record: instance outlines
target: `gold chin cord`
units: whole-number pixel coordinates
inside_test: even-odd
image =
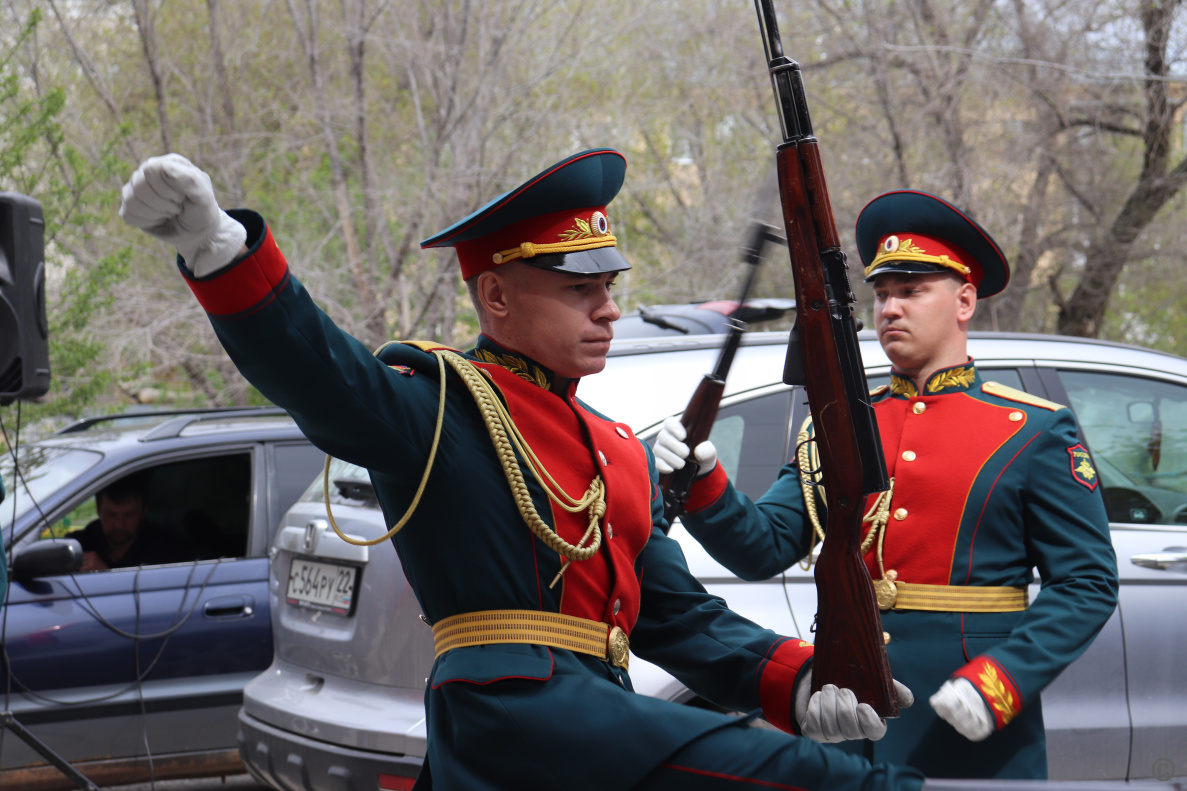
[[[596,554],[601,544],[600,521],[605,512],[605,490],[601,475],[595,476],[583,496],[578,500],[567,494],[548,472],[522,436],[493,385],[473,363],[452,350],[436,349],[431,351],[438,357],[440,389],[437,421],[428,460],[417,491],[406,513],[385,535],[375,539],[365,540],[345,535],[334,520],[329,499],[329,477],[330,456],[327,456],[323,474],[324,498],[330,524],[339,537],[351,544],[369,546],[389,540],[403,528],[419,504],[437,453],[444,417],[446,386],[445,363],[449,364],[463,381],[479,408],[521,516],[534,534],[566,559],[549,587],[554,586],[573,560],[585,560]],[[589,512],[589,526],[577,545],[568,543],[541,519],[533,503],[516,454],[516,449],[523,456],[533,476],[555,504],[571,513]],[[375,350],[378,354],[393,341]]]

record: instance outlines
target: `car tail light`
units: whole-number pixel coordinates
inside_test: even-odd
[[[378,776],[378,786],[379,791],[411,791],[415,783],[416,778],[407,777],[380,773]]]

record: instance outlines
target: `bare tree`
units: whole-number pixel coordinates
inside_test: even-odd
[[[1172,25],[1182,0],[1141,0],[1138,14],[1144,37],[1142,126],[1138,128],[1114,127],[1116,133],[1140,138],[1142,157],[1140,174],[1113,219],[1092,237],[1087,253],[1083,273],[1070,297],[1065,300],[1054,281],[1052,287],[1059,310],[1058,332],[1093,337],[1098,336],[1109,301],[1138,237],[1168,201],[1175,196],[1187,181],[1187,158],[1180,155],[1178,163],[1171,167],[1173,136],[1178,128],[1174,118],[1183,100],[1170,101],[1167,90],[1169,73],[1168,46]],[[1085,122],[1074,119],[1069,124]]]

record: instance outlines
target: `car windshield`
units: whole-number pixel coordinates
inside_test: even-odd
[[[14,471],[13,455],[9,453],[0,454],[0,471],[7,497],[0,507],[0,529],[9,529],[16,519],[45,500],[56,491],[98,463],[103,457],[100,452],[50,446],[26,446],[19,451],[19,470]]]

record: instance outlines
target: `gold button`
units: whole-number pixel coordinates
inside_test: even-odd
[[[901,521],[907,517],[908,513],[907,509],[903,508],[897,508],[894,513],[894,519]]]
[[[1022,412],[1018,411],[1012,411],[1008,416],[1010,421],[1014,422],[1018,422],[1022,420],[1024,416]]]
[[[613,539],[613,531],[611,523],[607,523],[606,532],[607,539]]]
[[[908,450],[902,453],[902,459],[909,462],[916,460],[916,452]]]
[[[607,458],[603,452],[599,450],[598,455],[601,462],[602,466],[605,466],[609,464]]]
[[[916,402],[913,406],[913,410],[914,414],[922,414],[926,409],[926,405],[922,402]]]
[[[884,644],[888,645],[891,640],[891,635],[887,632],[883,631],[883,636]]]
[[[616,426],[616,432],[623,438],[630,438],[627,432],[622,426]]]

